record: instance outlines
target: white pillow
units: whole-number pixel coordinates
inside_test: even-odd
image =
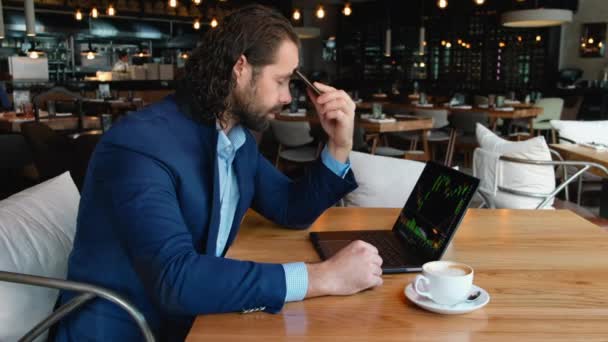
[[[608,120],[598,121],[578,121],[556,120],[551,120],[550,122],[553,128],[557,130],[560,136],[574,141],[578,143],[585,143],[594,142],[608,144]]]
[[[71,250],[76,227],[76,220],[80,196],[78,191],[68,172],[0,201],[0,270],[65,279],[67,270],[67,259]],[[10,283],[0,281],[0,341],[15,341],[51,313],[57,298],[58,290]],[[42,338],[46,340],[46,334]]]
[[[500,161],[496,172],[498,185],[510,189],[543,194],[547,194],[555,189],[555,174],[552,166],[542,166]],[[503,156],[533,160],[552,160],[549,149],[543,137],[536,137],[525,141],[515,142],[504,140],[482,125],[477,124],[476,131],[477,139],[481,149]],[[497,208],[528,209],[536,209],[543,199],[510,194],[498,190],[493,198],[494,203]],[[551,208],[553,201],[552,199],[544,208]]]
[[[425,164],[421,162],[409,160],[380,156],[357,152],[351,152],[350,157],[351,166],[359,187],[347,195],[344,199],[345,206],[368,207],[383,207],[402,208],[413,189],[424,168]]]

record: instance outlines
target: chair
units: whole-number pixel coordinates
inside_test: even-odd
[[[560,98],[543,98],[536,101],[535,106],[543,108],[543,113],[537,117],[533,121],[533,126],[534,130],[551,130],[552,128],[550,121],[553,120],[559,120],[561,116],[564,104],[564,100]]]
[[[384,135],[384,146],[372,146],[365,149],[366,153],[371,151],[374,155],[411,159],[417,155],[419,155],[419,159],[423,156],[423,152],[415,150],[420,133],[416,132],[398,132],[394,133],[388,133]],[[389,146],[389,141],[392,141],[391,137],[395,137],[409,141],[409,149],[405,150],[394,146]],[[384,113],[390,115],[403,114],[403,109],[399,106],[389,104],[384,106],[383,109]],[[365,135],[365,132],[361,128],[360,136],[365,138],[366,143],[374,138],[374,135]]]
[[[545,193],[530,191],[524,191],[512,188],[505,184],[501,185],[497,184],[497,189],[506,193],[518,196],[524,196],[533,198],[537,198],[541,200],[535,209],[542,209],[546,208],[550,201],[554,200],[555,196],[563,190],[566,191],[568,185],[581,178],[582,175],[591,168],[596,168],[608,174],[608,168],[598,164],[589,162],[554,160],[549,161],[545,160],[534,160],[510,157],[506,156],[500,156],[498,161],[523,165],[530,165],[560,167],[574,166],[580,169],[570,176],[567,176],[567,170],[563,171],[566,176],[564,180],[551,191]],[[491,208],[496,208],[495,203],[488,194],[480,189],[480,193],[487,205]],[[559,157],[558,152],[552,151],[555,154]],[[478,148],[474,153],[478,153]]]
[[[580,95],[573,96],[567,97],[564,101],[564,106],[560,118],[562,120],[577,120],[578,116],[584,97]]]
[[[44,181],[59,175],[71,169],[73,154],[74,156],[74,147],[69,137],[60,134],[41,122],[26,122],[21,125],[21,131],[31,150],[34,162],[39,174],[40,180]]]
[[[315,161],[318,157],[320,152],[320,143],[317,147],[309,146],[315,140],[310,134],[310,124],[305,121],[291,121],[271,120],[270,122],[272,131],[279,144],[275,162],[275,167],[279,168],[281,158],[291,162],[302,163]]]
[[[558,133],[558,143],[581,143],[594,142],[608,144],[608,120],[594,121],[551,120],[550,123],[554,131]],[[580,205],[582,201],[582,196],[584,192],[601,191],[602,182],[602,178],[591,173],[586,173],[579,178],[577,190],[577,204]]]
[[[445,130],[449,125],[448,116],[449,113],[447,109],[428,109],[418,108],[414,110],[414,115],[429,117],[433,118],[433,129],[428,134],[427,139],[431,147],[431,159],[435,160],[435,146],[439,143],[448,143],[450,140],[450,133]],[[450,145],[448,146],[443,164],[447,166],[450,166],[452,158],[453,150]]]
[[[39,179],[42,181],[52,178],[66,171],[70,172],[79,190],[82,189],[90,157],[97,143],[101,137],[102,132],[98,130],[80,133],[70,136],[64,136],[53,130],[45,124],[38,122],[26,122],[21,125],[22,133],[32,152],[33,160],[39,175]]]
[[[489,123],[489,118],[487,113],[483,112],[453,112],[450,116],[449,120],[452,127],[454,129],[458,132],[455,143],[455,149],[464,152],[464,161],[465,167],[470,167],[472,160],[472,154],[474,150],[478,145],[477,139],[475,134],[476,130],[476,126],[478,123],[484,126],[488,127]]]
[[[19,134],[0,134],[0,199],[21,190],[29,184],[26,180],[23,174],[24,168],[32,164],[32,155],[29,147],[23,136]]]
[[[343,205],[347,206],[368,207],[385,207],[402,208],[413,189],[418,179],[424,168],[425,164],[421,162],[410,160],[393,158],[352,151],[349,156],[351,167],[357,181],[358,185],[357,189],[346,195],[343,201]]]
[[[47,106],[49,101],[55,102],[55,111],[58,113],[67,112],[72,113],[72,116],[78,117],[78,126],[77,131],[81,131],[83,128],[84,122],[82,110],[82,102],[84,98],[78,94],[70,91],[63,87],[54,87],[33,97],[32,101],[34,106],[34,111],[35,121],[40,121],[40,110],[48,110]]]
[[[535,106],[543,109],[542,114],[533,119],[533,123],[532,127],[534,132],[532,135],[539,135],[543,132],[551,132],[551,139],[552,143],[556,143],[555,135],[550,124],[551,120],[559,120],[563,110],[564,100],[560,98],[543,98],[536,101]],[[531,135],[527,132],[519,132],[519,129],[528,130],[528,120],[515,120],[511,123],[514,128],[515,126],[517,132],[509,135],[514,139],[519,140],[528,138]]]
[[[543,136],[520,142],[512,142],[506,141],[496,136],[485,127],[477,125],[477,136],[481,147],[476,149],[474,153],[473,165],[474,175],[481,179],[479,192],[487,206],[491,208],[541,209],[550,208],[553,203],[555,196],[563,190],[567,200],[569,199],[567,186],[579,178],[585,172],[591,168],[596,168],[608,172],[604,167],[596,163],[572,161],[563,161],[558,153],[549,149],[545,142]],[[559,184],[555,183],[555,168],[560,168],[562,178]],[[567,166],[574,166],[578,168],[575,172],[569,175]],[[550,156],[554,156],[558,160],[553,160]]]
[[[97,297],[110,301],[123,308],[138,325],[146,341],[154,341],[154,337],[143,315],[129,302],[114,292],[97,286],[65,280],[68,256],[71,250],[76,227],[76,218],[80,196],[69,175],[66,173],[10,197],[0,202],[0,248],[3,252],[0,256],[0,297],[3,301],[3,309],[0,313],[0,340],[32,341],[38,337],[45,338],[46,332],[52,325],[67,315],[78,315],[77,310]],[[58,295],[57,289],[82,292],[72,300],[53,311]],[[34,285],[32,286],[21,286],[17,284]]]

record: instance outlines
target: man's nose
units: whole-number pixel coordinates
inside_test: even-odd
[[[281,93],[280,100],[281,104],[288,104],[292,101],[292,97],[290,92],[288,91],[290,90],[286,90]]]

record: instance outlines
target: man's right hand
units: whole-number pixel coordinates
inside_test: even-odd
[[[309,281],[309,284],[306,296],[308,298],[327,295],[350,295],[372,287],[376,287],[382,285],[382,260],[378,253],[377,248],[370,244],[362,241],[353,241],[329,259],[323,262],[314,264],[307,264]]]

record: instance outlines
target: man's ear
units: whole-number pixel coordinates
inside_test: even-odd
[[[247,75],[251,73],[251,67],[248,62],[246,56],[242,55],[237,59],[237,60],[233,68],[233,72],[237,83],[246,78],[247,78]]]

